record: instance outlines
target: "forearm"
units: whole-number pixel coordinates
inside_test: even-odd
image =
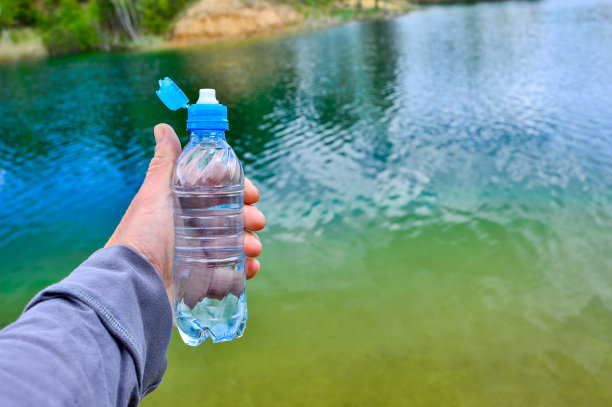
[[[17,321],[0,332],[0,398],[12,405],[134,405],[147,393],[158,385],[166,368],[166,352],[172,328],[171,310],[162,280],[149,262],[126,246],[113,246],[98,251],[63,281],[44,290],[35,297]]]

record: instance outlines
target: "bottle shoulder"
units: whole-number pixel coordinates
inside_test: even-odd
[[[242,166],[240,161],[231,147],[225,140],[218,140],[210,141],[207,140],[198,142],[190,142],[185,148],[179,157],[176,164],[173,179],[174,188],[209,187],[244,187],[244,178]]]

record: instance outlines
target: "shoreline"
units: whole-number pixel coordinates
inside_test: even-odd
[[[416,11],[419,7],[411,4],[390,1],[388,10],[369,8],[338,8],[325,10],[306,6],[297,10],[304,18],[298,23],[285,25],[272,30],[263,30],[232,37],[206,38],[184,41],[168,38],[168,34],[164,36],[146,35],[136,42],[130,42],[121,47],[109,50],[93,50],[93,52],[109,53],[114,51],[125,52],[143,52],[159,50],[168,50],[186,48],[201,45],[230,42],[262,38],[270,38],[279,36],[300,34],[339,26],[351,22],[384,20],[398,17]],[[35,30],[28,28],[23,29],[14,29],[7,33],[6,30],[0,41],[0,64],[30,60],[40,60],[68,54],[50,55],[42,43],[42,35]],[[28,42],[13,42],[7,37],[23,37],[23,32],[27,32]],[[91,53],[92,50],[71,53],[73,54]],[[31,44],[36,44],[35,48]]]
[[[194,47],[205,45],[236,42],[237,41],[253,40],[278,37],[294,35],[323,30],[340,26],[352,22],[379,21],[396,18],[416,11],[416,8],[412,8],[399,12],[391,12],[386,14],[366,15],[361,15],[347,19],[338,18],[335,16],[329,16],[329,18],[322,18],[318,17],[311,19],[306,19],[301,23],[295,24],[273,32],[265,32],[233,38],[208,39],[204,39],[186,42],[171,40],[164,40],[148,45],[131,48],[128,51],[143,51],[166,50],[178,49]]]

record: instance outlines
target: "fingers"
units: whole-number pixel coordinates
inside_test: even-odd
[[[247,258],[245,264],[246,274],[246,278],[249,279],[253,278],[258,272],[260,268],[260,264],[258,260],[251,258]]]
[[[248,257],[245,262],[246,278],[251,279],[257,274],[260,268],[260,262],[252,257],[260,256],[262,249],[262,245],[256,233],[250,231],[262,230],[266,226],[266,221],[265,217],[257,208],[251,205],[258,201],[260,197],[259,191],[248,178],[245,178],[244,204],[244,210],[245,232],[245,236],[244,247],[245,253]]]
[[[181,147],[180,142],[173,128],[167,124],[161,123],[154,127],[154,133],[156,142],[155,153],[155,158],[162,160],[169,160],[174,164],[181,152]]]
[[[244,251],[247,257],[256,257],[260,255],[262,250],[262,245],[258,237],[255,233],[249,231],[245,231],[244,247]]]
[[[149,165],[143,188],[154,190],[158,190],[161,188],[169,189],[171,185],[173,167],[177,159],[181,152],[181,146],[178,138],[172,127],[166,124],[158,124],[154,129],[156,144],[154,156]]]
[[[258,190],[251,181],[247,178],[245,178],[245,182],[244,201],[245,204],[252,204],[256,203],[259,199],[260,198],[260,194]]]
[[[244,219],[245,229],[249,230],[254,231],[262,230],[266,225],[266,221],[265,217],[256,207],[249,205],[244,205]]]

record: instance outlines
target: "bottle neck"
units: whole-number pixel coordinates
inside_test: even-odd
[[[194,141],[197,142],[205,140],[225,140],[225,132],[220,130],[204,130],[198,129],[191,132],[190,141]]]

